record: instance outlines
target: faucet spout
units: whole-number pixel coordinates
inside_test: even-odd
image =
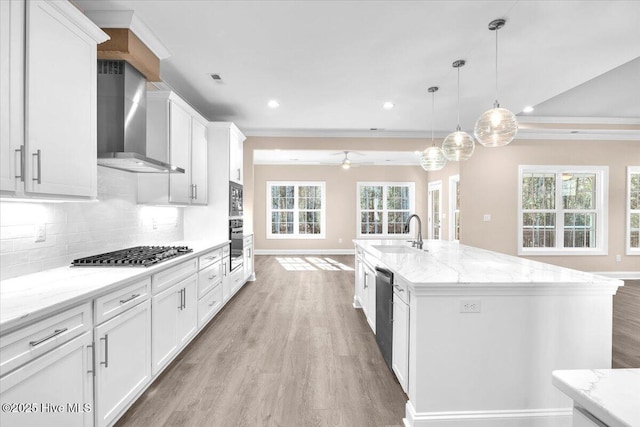
[[[413,218],[416,218],[418,222],[418,226],[416,240],[412,242],[412,246],[419,248],[417,249],[422,249],[423,247],[423,241],[421,231],[422,226],[421,225],[421,221],[420,217],[416,214],[411,214],[408,218],[405,224],[405,232],[409,232],[410,223]]]

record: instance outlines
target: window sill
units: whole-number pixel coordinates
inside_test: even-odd
[[[571,249],[558,249],[554,248],[548,249],[525,249],[521,248],[517,251],[519,256],[599,256],[608,255],[608,251],[604,249],[599,248],[587,249],[583,250]]]

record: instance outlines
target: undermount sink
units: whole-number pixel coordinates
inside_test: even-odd
[[[422,250],[403,245],[372,245],[373,248],[381,252],[386,253],[411,253],[422,252]]]

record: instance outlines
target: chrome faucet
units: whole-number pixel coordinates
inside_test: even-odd
[[[408,217],[408,218],[405,224],[404,232],[408,232],[409,230],[411,219],[415,217],[416,218],[418,222],[417,239],[414,241],[412,241],[412,247],[417,247],[418,249],[422,249],[423,247],[423,241],[421,233],[421,222],[420,218],[417,214],[413,214]]]

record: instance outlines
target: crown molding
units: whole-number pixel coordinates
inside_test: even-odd
[[[169,51],[148,26],[135,15],[133,10],[105,11],[94,10],[96,11],[85,11],[85,15],[95,23],[99,28],[128,28],[161,60],[166,59],[172,55]]]
[[[531,116],[525,115],[521,116],[516,116],[519,123],[527,123],[538,124],[542,123],[549,124],[595,124],[618,125],[640,125],[640,118],[612,117],[564,117],[542,116]]]

